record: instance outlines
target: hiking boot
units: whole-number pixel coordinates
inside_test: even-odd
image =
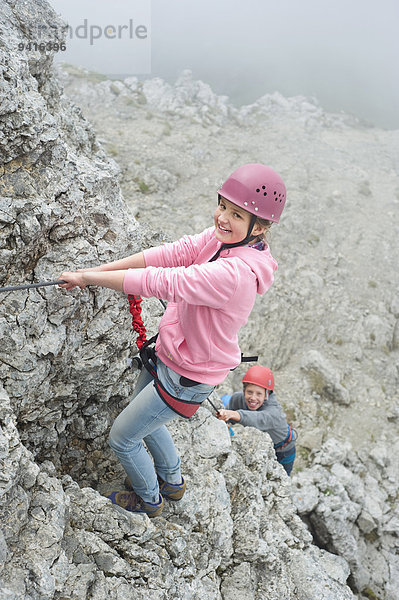
[[[162,513],[164,501],[161,495],[158,503],[150,503],[145,501],[133,491],[128,492],[124,491],[115,491],[107,496],[112,502],[112,503],[117,505],[128,511],[133,512],[143,513],[147,514],[150,518],[158,516]]]
[[[186,488],[186,484],[182,476],[182,482],[179,484],[173,484],[166,482],[157,475],[159,486],[160,492],[163,497],[168,499],[175,500],[180,500],[183,496],[185,492]],[[127,476],[124,482],[126,489],[131,490],[133,489],[129,478]]]
[[[158,479],[160,492],[164,497],[175,501],[180,500],[183,496],[185,492],[186,488],[186,484],[184,479],[182,476],[182,480],[180,484],[173,484],[166,482],[157,475]]]

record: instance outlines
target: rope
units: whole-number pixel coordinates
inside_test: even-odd
[[[132,325],[135,332],[139,334],[136,340],[136,344],[139,350],[141,349],[144,344],[147,340],[146,333],[146,329],[141,316],[141,306],[142,298],[138,295],[128,295],[128,299],[130,307],[129,309],[132,316]]]
[[[31,289],[36,288],[49,286],[62,284],[67,282],[61,280],[57,280],[55,281],[45,282],[41,282],[33,284],[29,284],[12,286],[4,287],[0,288],[0,292],[9,292],[14,291]]]

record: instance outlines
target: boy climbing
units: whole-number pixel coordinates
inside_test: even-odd
[[[248,369],[243,379],[243,392],[236,392],[230,398],[226,409],[219,410],[217,416],[220,420],[239,423],[245,427],[250,426],[266,432],[271,436],[278,461],[290,476],[296,455],[295,434],[287,422],[282,408],[274,392],[274,376],[270,369],[257,365]]]

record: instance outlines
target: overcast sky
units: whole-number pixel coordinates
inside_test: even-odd
[[[87,18],[87,26],[98,25],[94,35],[99,35],[99,28],[111,24],[110,37],[103,35],[90,46],[89,39],[79,40],[75,37],[69,40],[67,60],[114,76],[147,72],[147,76],[159,76],[173,83],[183,69],[190,68],[195,77],[209,83],[217,93],[228,95],[235,104],[251,103],[263,94],[277,90],[287,96],[300,94],[316,97],[326,110],[351,112],[381,127],[399,128],[399,79],[398,75],[399,37],[397,33],[399,20],[399,2],[395,0],[204,0],[74,0],[51,0],[51,5],[75,28]],[[116,39],[119,25],[128,25],[120,31],[120,39]]]

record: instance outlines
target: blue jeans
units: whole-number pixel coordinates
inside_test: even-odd
[[[171,436],[165,424],[179,416],[159,397],[153,383],[153,379],[148,371],[144,367],[138,380],[131,402],[120,414],[116,419],[110,431],[109,444],[119,459],[127,474],[134,490],[146,502],[155,503],[159,502],[159,489],[157,474],[165,481],[174,484],[180,484],[182,480],[180,468],[180,460]],[[200,402],[204,401],[215,387],[207,384],[200,384],[190,387],[185,387],[180,384],[180,375],[173,371],[158,359],[157,364],[157,372],[160,380],[170,394],[178,398],[189,401]],[[153,461],[143,445],[143,440],[152,456]]]

